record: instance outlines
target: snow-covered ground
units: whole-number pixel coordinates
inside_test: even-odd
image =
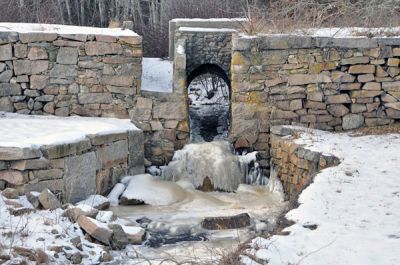
[[[347,133],[335,134],[314,130],[307,130],[296,142],[305,145],[312,150],[333,154],[341,159],[341,164],[336,167],[325,169],[316,176],[313,184],[303,191],[299,198],[300,206],[287,214],[288,219],[293,220],[295,224],[283,230],[291,233],[287,236],[277,235],[268,239],[257,238],[252,241],[251,248],[248,252],[249,257],[243,256],[242,261],[248,265],[258,264],[255,260],[264,262],[268,261],[269,265],[308,264],[312,265],[361,264],[366,265],[370,264],[391,265],[400,264],[400,134],[355,137]],[[252,254],[255,258],[251,259]]]
[[[24,115],[0,112],[0,147],[18,147],[22,148],[29,147],[39,147],[43,145],[59,144],[76,142],[82,140],[88,135],[101,135],[126,132],[129,130],[138,130],[129,120],[125,119],[101,118],[67,117],[41,116]]]
[[[124,37],[138,36],[135,32],[126,29],[124,30],[120,28],[105,28],[87,27],[64,25],[49,24],[29,23],[0,23],[0,31],[3,32],[33,33],[46,33],[69,34],[85,34],[104,35]]]
[[[173,62],[168,60],[164,60],[160,58],[143,58],[142,65],[142,81],[141,90],[146,91],[159,92],[172,93],[173,89]]]

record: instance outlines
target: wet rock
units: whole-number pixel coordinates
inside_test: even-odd
[[[144,204],[144,202],[139,200],[133,199],[128,199],[127,197],[123,196],[121,196],[119,204],[122,205],[140,205]]]
[[[212,183],[210,178],[207,176],[206,176],[203,181],[203,183],[201,189],[204,192],[210,192],[214,191],[214,187]]]
[[[7,188],[1,192],[1,195],[8,199],[18,199],[19,195],[18,191],[15,189],[11,188]]]
[[[95,239],[102,243],[106,245],[110,245],[110,242],[113,234],[112,230],[107,227],[107,225],[100,222],[92,218],[84,216],[80,216],[78,219],[78,223],[81,228],[88,234]]]
[[[111,240],[111,245],[112,249],[120,250],[125,249],[125,248],[128,244],[128,239],[127,235],[124,231],[121,225],[117,224],[109,224],[108,227],[112,230],[113,234]]]
[[[245,213],[233,216],[221,217],[210,217],[204,218],[201,224],[204,229],[210,230],[214,230],[233,229],[242,228],[250,225],[250,216],[246,213]]]
[[[39,196],[39,201],[45,210],[53,210],[61,207],[61,204],[57,197],[48,189],[46,189],[42,191]]]

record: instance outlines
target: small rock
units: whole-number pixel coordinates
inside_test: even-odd
[[[48,264],[49,262],[49,258],[47,254],[42,250],[40,249],[36,249],[36,263],[39,264]]]
[[[19,198],[19,194],[17,190],[12,188],[7,188],[1,192],[1,195],[8,199],[17,199]]]
[[[37,209],[40,207],[39,197],[40,193],[36,192],[30,192],[26,194],[26,196],[27,200],[31,203],[34,208]]]
[[[103,252],[100,257],[99,260],[101,262],[111,262],[113,259],[112,255],[108,252]]]
[[[93,218],[95,218],[97,215],[99,211],[96,209],[90,206],[86,205],[80,205],[76,207],[74,207],[68,208],[68,209],[64,211],[64,216],[69,218],[72,222],[77,222],[78,218],[81,216],[87,216]]]
[[[105,210],[109,208],[110,206],[110,201],[106,197],[99,195],[90,195],[86,200],[78,202],[77,205],[88,205],[96,209],[101,210]]]
[[[70,241],[76,248],[82,251],[83,250],[82,247],[82,242],[80,236],[79,236],[72,238]]]
[[[82,256],[80,252],[75,252],[70,258],[71,263],[74,264],[80,264],[82,261]]]
[[[108,226],[113,232],[113,234],[111,240],[111,245],[112,249],[120,250],[125,249],[125,248],[128,244],[128,238],[121,225],[117,224],[109,224]]]
[[[56,229],[52,229],[51,232],[53,234],[59,234],[58,230]]]
[[[111,211],[99,211],[95,219],[101,222],[105,223],[109,223],[116,220],[117,218],[117,216]]]
[[[145,238],[145,229],[144,229],[141,227],[126,226],[122,226],[122,228],[127,236],[128,240],[130,244],[142,244]]]
[[[204,218],[201,224],[204,229],[210,230],[214,230],[233,229],[242,228],[250,225],[250,217],[247,213],[243,213],[235,216],[217,217],[210,217]]]
[[[42,191],[39,196],[39,200],[44,209],[48,210],[53,210],[61,207],[61,204],[57,197],[48,189],[46,189]]]
[[[212,183],[210,178],[207,176],[206,176],[203,181],[203,186],[202,184],[201,190],[204,192],[210,192],[214,191],[214,187]]]

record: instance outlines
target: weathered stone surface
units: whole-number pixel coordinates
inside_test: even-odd
[[[94,152],[90,152],[77,156],[69,157],[65,158],[65,173],[64,177],[65,187],[65,195],[66,201],[74,203],[84,200],[88,196],[96,193],[96,171],[100,168],[98,161]]]
[[[391,103],[387,103],[383,104],[386,106],[384,107],[391,108],[397,110],[399,110],[400,112],[400,102],[395,102]]]
[[[11,44],[6,44],[4,45],[0,45],[0,61],[7,61],[12,59],[12,48]]]
[[[379,90],[380,91],[368,90],[361,90],[359,91],[351,91],[351,97],[354,98],[373,98],[373,97],[381,95],[383,92]]]
[[[397,110],[392,108],[388,108],[387,110],[386,108],[386,113],[388,117],[388,118],[395,119],[400,119],[400,110]]]
[[[0,111],[11,112],[15,111],[14,110],[14,107],[9,97],[2,97],[4,98],[0,98]]]
[[[78,94],[78,99],[80,104],[108,104],[112,103],[113,99],[112,100],[112,95],[108,93],[86,93],[82,94]]]
[[[29,61],[31,60],[15,60],[17,61],[13,61],[14,67],[14,71],[16,75],[22,75],[26,74],[27,75],[34,75],[39,74],[48,70],[49,65],[49,61],[45,60]]]
[[[334,104],[347,103],[351,103],[351,100],[348,94],[338,94],[340,95],[336,95],[328,96],[326,98],[326,103],[329,104]]]
[[[114,43],[96,42],[87,42],[85,45],[85,50],[87,55],[90,56],[97,56],[115,54],[122,54],[122,46],[119,44]]]
[[[76,48],[70,47],[61,47],[58,52],[57,57],[57,63],[60,64],[72,65],[76,65],[78,61],[78,51]]]
[[[371,74],[375,73],[375,66],[373,65],[354,65],[350,67],[349,72],[351,74]]]
[[[241,214],[235,216],[221,217],[210,217],[204,218],[201,224],[204,229],[211,230],[236,229],[241,228],[251,225],[250,224],[250,216],[247,213]]]
[[[164,102],[158,104],[154,106],[153,111],[153,118],[156,119],[168,119],[181,120],[185,119],[186,115],[186,112],[183,104],[179,102]]]
[[[331,78],[329,76],[321,74],[296,74],[294,75],[290,75],[288,79],[288,83],[291,85],[304,85],[309,84],[324,83],[328,83],[332,82]]]
[[[106,245],[110,245],[112,236],[113,233],[111,229],[109,229],[107,225],[100,222],[92,218],[84,216],[80,216],[78,219],[78,223],[81,228],[92,237],[104,244]]]
[[[63,171],[59,169],[50,169],[46,170],[37,170],[33,171],[33,175],[35,179],[36,178],[40,181],[47,180],[62,179],[63,175]]]
[[[57,34],[55,33],[47,33],[37,32],[34,32],[30,33],[19,33],[19,37],[21,42],[23,43],[40,42],[51,42],[57,39]]]
[[[41,149],[47,159],[52,159],[64,157],[74,154],[82,152],[91,148],[90,140],[88,138],[87,140],[83,140],[79,142],[66,144],[53,145],[47,146],[43,146]]]
[[[370,61],[369,57],[354,57],[350,58],[342,59],[341,62],[342,65],[347,65],[362,64],[366,64],[370,62]]]
[[[389,91],[400,92],[400,81],[395,81],[397,82],[383,82],[382,85],[382,89],[386,90],[384,91]]]
[[[13,160],[23,160],[27,159],[38,158],[42,156],[41,150],[28,148],[8,147],[0,147],[0,160],[10,161]]]
[[[53,210],[61,207],[61,204],[57,197],[48,189],[46,189],[42,191],[39,196],[39,201],[43,207],[45,209],[49,210]]]
[[[134,79],[133,76],[103,76],[101,79],[101,84],[119,87],[132,87]]]
[[[19,38],[18,37],[18,33],[14,32],[0,32],[0,44],[8,44],[10,43],[17,42]]]
[[[11,96],[17,95],[21,95],[21,86],[18,84],[13,84],[3,83],[5,84],[0,84],[0,97]]]
[[[11,163],[11,168],[14,169],[22,171],[27,170],[28,170],[46,169],[50,166],[50,162],[47,159],[43,158],[38,158],[40,159],[27,160],[23,160],[15,161]]]
[[[50,73],[50,77],[59,78],[66,78],[77,77],[78,73],[77,69],[78,70],[76,65],[63,65],[57,64],[51,69]]]
[[[108,167],[115,164],[115,163],[119,163],[127,160],[129,152],[128,151],[128,143],[125,139],[121,141],[115,142],[104,146],[104,147],[100,148],[96,151],[96,155],[99,161],[104,167]]]
[[[30,87],[31,89],[40,90],[45,89],[48,84],[49,80],[48,76],[44,75],[34,75],[30,76]]]
[[[341,104],[331,104],[333,105],[328,105],[327,109],[329,113],[336,117],[341,117],[349,113],[349,109],[345,106]]]
[[[369,90],[381,90],[381,84],[379,83],[373,82],[369,82],[365,84],[362,89]]]
[[[6,83],[10,82],[10,81],[13,76],[13,71],[11,70],[7,70],[5,71],[0,73],[0,83]]]
[[[351,75],[350,74],[338,71],[333,71],[331,75],[332,81],[336,83],[336,82],[341,83],[351,83],[355,81],[355,76]]]
[[[25,183],[28,181],[28,177],[26,173],[27,172],[23,172],[14,170],[4,170],[0,171],[0,180],[3,180],[9,183],[16,185],[20,185]]]
[[[27,199],[32,205],[35,209],[38,209],[40,206],[39,195],[41,194],[38,192],[28,192],[25,194]]]
[[[343,129],[346,130],[356,129],[362,127],[364,123],[364,117],[361,115],[352,114],[348,114],[343,117]]]
[[[29,49],[28,58],[30,60],[44,60],[48,59],[48,54],[45,48],[41,47],[32,47]]]

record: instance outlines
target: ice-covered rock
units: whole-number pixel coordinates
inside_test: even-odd
[[[119,199],[123,192],[125,191],[126,187],[125,185],[121,183],[117,183],[107,197],[110,202],[110,205],[113,206],[117,206],[119,203]]]
[[[131,176],[128,186],[122,195],[120,200],[135,200],[142,201],[150,205],[169,205],[183,200],[187,197],[187,192],[178,185],[174,183],[165,181],[156,180],[153,176],[146,174],[140,174],[142,175]]]

